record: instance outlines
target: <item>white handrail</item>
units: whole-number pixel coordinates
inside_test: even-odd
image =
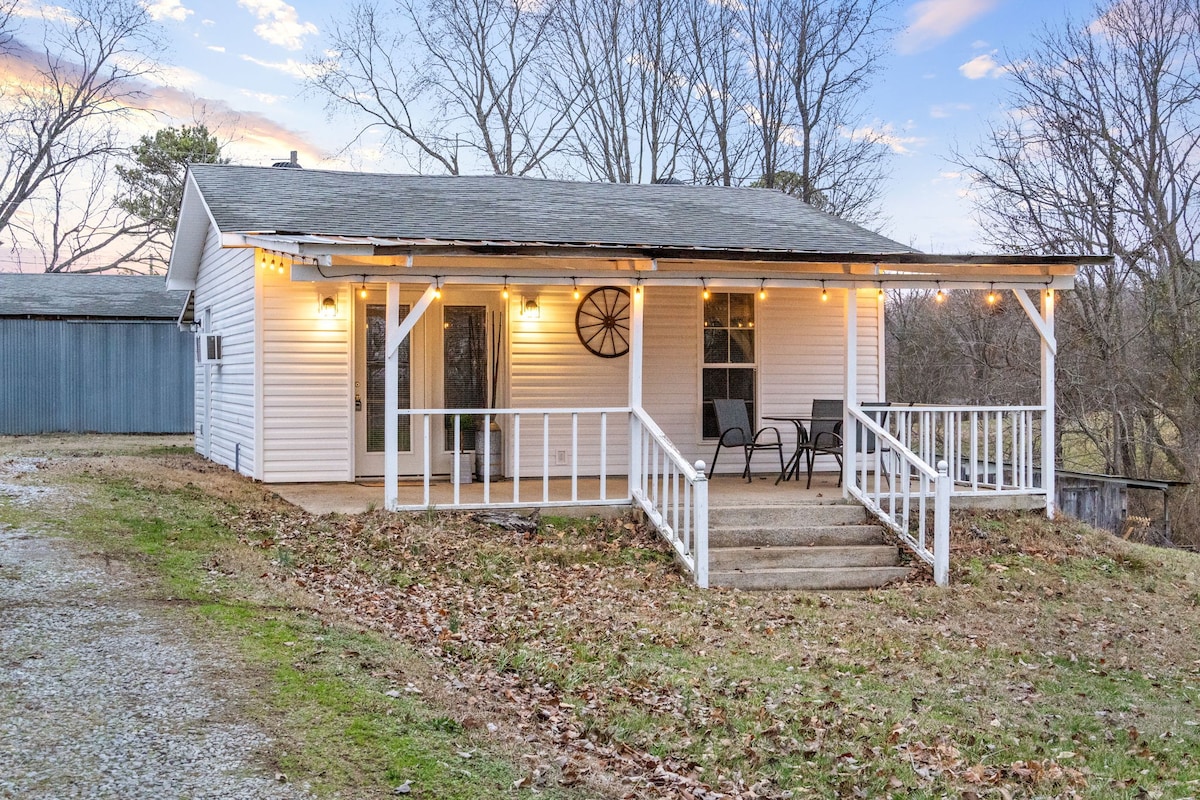
[[[673,550],[678,559],[700,588],[709,588],[708,535],[708,483],[703,462],[689,463],[644,409],[636,407],[632,410],[631,451],[641,454],[639,459],[632,459],[640,473],[631,480],[633,500],[642,508],[648,519]]]
[[[846,489],[919,557],[933,567],[935,583],[943,587],[949,582],[949,518],[951,483],[945,460],[933,467],[861,409],[849,407],[849,415],[856,424],[843,441],[844,457],[856,465]],[[891,409],[879,408],[875,413],[883,413]]]

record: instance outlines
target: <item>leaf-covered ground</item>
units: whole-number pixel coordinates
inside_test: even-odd
[[[1068,521],[1001,513],[962,515],[954,520],[952,589],[942,591],[925,579],[874,592],[752,594],[694,589],[679,575],[664,547],[632,521],[544,519],[536,534],[511,533],[450,514],[308,515],[275,499],[260,487],[179,453],[136,453],[118,459],[80,454],[56,468],[92,484],[121,479],[151,498],[183,493],[226,510],[221,523],[238,535],[246,553],[206,564],[209,572],[247,575],[265,592],[331,627],[361,628],[417,649],[421,664],[371,664],[394,697],[419,697],[455,729],[516,755],[513,795],[537,792],[620,797],[993,797],[1180,798],[1200,795],[1200,556],[1130,544]]]

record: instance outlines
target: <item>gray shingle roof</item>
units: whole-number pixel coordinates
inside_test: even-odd
[[[490,176],[412,176],[222,165],[192,165],[191,171],[220,231],[435,239],[439,241],[547,243],[557,245],[594,244],[624,247],[783,251],[801,253],[874,254],[915,252],[906,246],[815,209],[796,199],[774,190],[701,186],[591,183]]]
[[[0,273],[0,317],[67,317],[74,318],[177,319],[187,299],[188,291],[166,291],[164,276],[83,275],[66,273],[34,274]]]

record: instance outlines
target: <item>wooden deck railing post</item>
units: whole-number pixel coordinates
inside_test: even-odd
[[[693,495],[695,521],[693,533],[695,567],[694,572],[696,584],[699,588],[705,589],[709,588],[708,529],[708,483],[705,463],[699,459],[694,465],[697,474]]]
[[[950,516],[951,480],[948,473],[948,463],[942,459],[937,465],[938,475],[935,486],[934,541],[933,553],[934,557],[933,567],[935,583],[939,586],[947,586],[949,582]]]

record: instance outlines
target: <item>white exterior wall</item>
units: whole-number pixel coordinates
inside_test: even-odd
[[[765,302],[756,298],[758,425],[775,424],[783,435],[785,459],[795,447],[795,433],[791,423],[763,423],[762,416],[808,414],[813,398],[842,398],[845,378],[844,295],[841,290],[830,290],[828,301],[820,301],[820,289],[771,289]],[[701,459],[710,465],[717,441],[701,438],[702,300],[699,290],[691,287],[651,287],[646,290],[646,351],[644,357],[644,406],[689,461]],[[874,290],[858,292],[859,402],[879,398],[882,349],[881,318]],[[755,470],[779,469],[775,453],[756,453]],[[741,471],[740,454],[723,455],[719,465],[721,473]],[[831,458],[818,462],[818,469],[831,470],[837,466]]]
[[[509,403],[512,408],[550,407],[619,407],[628,405],[628,356],[610,359],[598,357],[584,348],[576,332],[575,315],[580,301],[574,300],[571,287],[545,287],[538,291],[540,319],[524,320],[519,317],[520,296],[533,293],[533,287],[523,287],[521,291],[515,291],[506,316],[510,320]],[[520,459],[522,475],[540,475],[543,458],[543,421],[541,415],[521,417]],[[580,452],[578,469],[581,476],[598,474],[600,461],[599,446],[599,416],[580,416],[579,427]],[[627,415],[607,419],[608,457],[606,468],[609,473],[624,474],[628,468],[627,449],[629,425]],[[568,416],[553,416],[550,423],[550,462],[552,476],[571,475],[571,464],[556,464],[558,451],[571,449],[571,424]],[[505,446],[510,460],[512,451],[511,434],[507,434]]]
[[[772,289],[766,301],[756,301],[759,415],[807,414],[814,398],[841,398],[844,394],[844,294],[830,290],[830,300],[821,302],[819,289]],[[516,408],[624,406],[628,401],[628,357],[601,359],[584,349],[575,331],[574,316],[577,305],[569,288],[548,287],[538,293],[542,316],[536,321],[521,320],[515,297],[510,307],[509,405]],[[648,412],[689,460],[711,461],[716,442],[701,437],[702,299],[697,288],[652,286],[645,288],[644,404]],[[859,292],[859,400],[877,399],[882,358],[880,316],[874,290]],[[539,475],[543,456],[542,420],[540,416],[523,416],[520,448],[522,476]],[[580,475],[596,474],[599,464],[596,417],[580,417]],[[624,419],[608,419],[609,472],[621,474],[627,469],[626,445],[629,427]],[[555,465],[557,450],[571,448],[569,419],[551,418],[550,464],[553,475],[570,475],[570,465]],[[794,446],[794,429],[786,422],[779,428],[785,439],[785,458]],[[756,455],[756,469],[771,470],[773,453]],[[721,471],[741,471],[737,457],[722,457]],[[817,462],[821,470],[835,468],[831,458],[828,464]]]
[[[197,275],[194,297],[195,318],[199,322],[210,321],[203,333],[222,335],[222,360],[220,364],[208,365],[197,363],[195,377],[196,450],[214,462],[239,469],[242,474],[255,475],[257,471],[255,380],[255,276],[252,250],[220,248],[219,234],[210,227]]]
[[[333,482],[354,480],[353,379],[351,328],[354,300],[349,285],[293,282],[289,275],[260,271],[259,283],[262,326],[260,346],[263,357],[261,372],[262,468],[257,477],[266,482]],[[319,316],[318,308],[321,297],[333,295],[337,301],[337,315],[331,319]]]

